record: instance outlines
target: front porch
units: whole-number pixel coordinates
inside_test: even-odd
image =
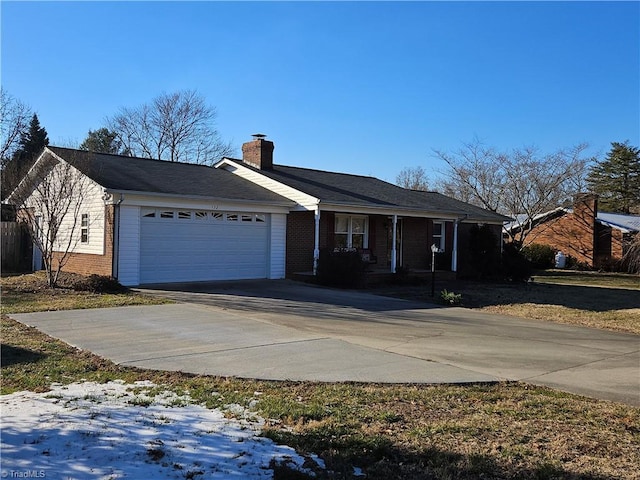
[[[427,269],[414,269],[408,270],[400,269],[395,273],[390,272],[387,267],[381,267],[373,266],[373,268],[369,268],[365,273],[364,287],[387,284],[402,283],[430,283],[432,276],[432,272]],[[317,278],[312,271],[307,271],[303,272],[295,272],[289,277],[293,280],[308,283],[317,283]],[[436,285],[439,282],[449,282],[457,279],[457,273],[449,270],[435,270]]]
[[[457,239],[458,221],[454,219],[431,218],[427,217],[353,213],[319,211],[293,212],[288,215],[287,224],[287,277],[292,278],[313,276],[321,250],[338,251],[357,251],[361,253],[364,261],[368,263],[368,276],[375,279],[398,276],[392,272],[410,272],[415,276],[430,276],[433,244],[440,250],[436,255],[436,271],[457,271]]]

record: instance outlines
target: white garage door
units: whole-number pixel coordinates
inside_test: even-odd
[[[267,278],[269,253],[269,215],[256,213],[158,209],[141,209],[140,269],[140,283]]]

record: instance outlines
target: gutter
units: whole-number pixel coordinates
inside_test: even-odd
[[[120,194],[122,197],[125,193],[128,195],[136,195],[150,197],[173,198],[188,200],[201,201],[216,202],[241,203],[261,205],[266,205],[278,207],[286,207],[290,208],[298,204],[296,202],[287,200],[279,201],[268,201],[245,199],[203,196],[156,192],[148,191],[136,191],[126,190],[108,189],[108,192],[112,194]]]

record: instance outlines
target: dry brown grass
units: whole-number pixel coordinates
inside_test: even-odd
[[[256,412],[269,419],[265,435],[304,451],[320,454],[333,474],[321,474],[320,478],[351,478],[353,465],[362,467],[369,479],[550,479],[565,478],[600,480],[615,478],[634,480],[640,479],[640,408],[589,399],[545,388],[516,383],[459,386],[443,385],[379,385],[344,383],[332,384],[258,381],[192,375],[127,368],[60,342],[2,315],[2,393],[20,390],[46,391],[53,382],[68,383],[76,381],[148,380],[181,393],[188,392],[195,400],[211,408],[233,403],[255,406]],[[469,284],[466,291],[453,286],[471,306],[525,316],[537,310],[544,319],[554,319],[554,310],[561,312],[557,321],[569,321],[572,302],[590,306],[575,311],[581,323],[587,314],[593,314],[599,327],[612,310],[626,318],[628,309],[637,323],[636,309],[628,308],[628,295],[619,297],[607,290],[606,298],[594,299],[593,290],[558,291],[555,286],[537,285],[522,287]],[[2,279],[3,311],[33,311],[39,309],[121,305],[125,302],[147,302],[146,298],[131,293],[115,298],[64,289],[49,291],[37,275]],[[404,295],[426,298],[425,286],[404,290]],[[629,329],[628,318],[606,328]],[[543,304],[571,292],[575,292],[563,302]],[[289,478],[290,472],[278,472],[279,478]]]
[[[552,274],[534,277],[534,282],[526,284],[514,284],[462,281],[436,282],[436,292],[446,289],[450,292],[462,294],[462,306],[489,312],[520,317],[640,334],[640,277],[636,275],[588,273],[580,272],[564,272]],[[380,287],[373,290],[378,293],[416,300],[429,301],[438,301],[430,296],[430,287],[423,285],[407,287]]]
[[[319,478],[352,478],[352,466],[362,467],[369,479],[581,479],[602,480],[614,478],[636,480],[640,477],[640,408],[585,398],[544,388],[517,383],[456,386],[444,385],[385,385],[344,383],[272,382],[203,376],[120,367],[107,360],[74,348],[3,316],[2,321],[2,361],[3,393],[21,390],[46,391],[52,382],[68,383],[85,380],[103,382],[115,379],[128,381],[148,380],[181,394],[187,391],[194,400],[211,408],[233,403],[254,407],[257,413],[269,419],[265,435],[295,447],[298,451],[318,453],[335,474]]]
[[[158,298],[140,294],[127,290],[117,293],[95,293],[77,290],[73,287],[84,278],[78,275],[68,274],[62,274],[60,280],[60,287],[53,289],[48,287],[44,272],[37,272],[32,274],[10,276],[0,278],[1,296],[0,312],[5,313],[24,313],[44,311],[97,308],[136,305],[147,305],[169,303],[169,301]]]

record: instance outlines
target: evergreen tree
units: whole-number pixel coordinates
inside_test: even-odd
[[[603,210],[628,214],[640,206],[640,149],[629,145],[628,141],[624,143],[612,142],[612,147],[605,160],[598,162],[590,169],[587,182],[591,191],[599,195],[599,205]]]
[[[118,154],[126,154],[122,148],[122,143],[118,138],[117,133],[106,128],[101,128],[95,131],[89,130],[88,135],[79,147],[82,150],[86,150],[99,153]]]
[[[21,135],[19,147],[14,156],[14,157],[25,162],[33,163],[41,152],[45,146],[49,145],[49,141],[46,130],[42,127],[36,114],[34,114],[31,120],[28,130]]]
[[[11,159],[4,166],[2,173],[2,198],[4,199],[13,190],[35,162],[45,146],[49,145],[49,140],[46,130],[42,127],[36,114],[34,114],[31,119],[28,129],[21,133],[18,147]]]

